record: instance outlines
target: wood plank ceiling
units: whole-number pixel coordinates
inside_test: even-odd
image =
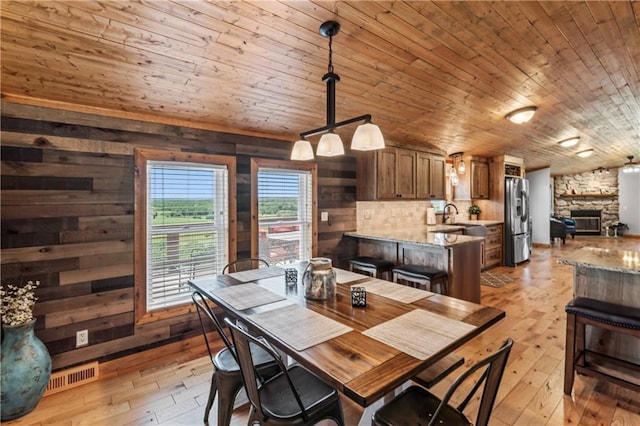
[[[338,20],[342,29],[333,41],[333,64],[341,79],[336,88],[336,121],[370,113],[388,140],[401,144],[428,145],[450,153],[462,151],[467,155],[491,156],[505,154],[524,158],[528,170],[550,166],[552,174],[577,173],[601,167],[620,167],[629,155],[640,157],[640,2],[490,2],[272,1],[2,1],[2,96],[8,101],[134,117],[153,116],[164,121],[185,120],[195,127],[232,129],[295,141],[299,133],[326,124],[326,88],[321,79],[328,66],[328,40],[319,35],[319,25],[326,20]],[[509,111],[533,104],[540,108],[531,123],[516,125],[503,118]],[[558,140],[580,135],[580,145],[561,149]],[[587,159],[577,159],[575,152],[593,147],[595,153]],[[347,142],[355,126],[340,131]]]

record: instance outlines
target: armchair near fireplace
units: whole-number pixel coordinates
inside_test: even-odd
[[[552,216],[550,219],[550,235],[551,243],[554,243],[556,238],[560,238],[563,244],[567,243],[566,242],[566,238],[569,233],[573,239],[575,234],[575,223],[572,219],[560,218]]]

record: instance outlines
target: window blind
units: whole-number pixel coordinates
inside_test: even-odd
[[[284,264],[309,259],[312,253],[312,178],[311,173],[306,171],[264,168],[258,168],[258,217],[259,239],[259,256],[272,264]]]
[[[190,302],[190,289],[186,281],[205,275],[219,274],[228,260],[228,174],[226,166],[155,161],[148,161],[147,169],[147,309],[152,310]]]

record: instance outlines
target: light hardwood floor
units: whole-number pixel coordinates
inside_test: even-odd
[[[640,425],[640,394],[584,376],[577,376],[572,398],[563,394],[565,319],[564,306],[572,294],[572,267],[557,264],[557,259],[568,252],[583,246],[612,247],[640,251],[640,238],[579,237],[562,245],[558,241],[551,248],[535,247],[531,261],[515,268],[503,267],[492,269],[494,273],[509,274],[517,279],[503,288],[482,287],[482,303],[506,310],[506,318],[457,352],[465,357],[467,366],[496,349],[506,337],[513,337],[515,342],[494,408],[491,425]],[[211,374],[211,363],[203,356],[201,340],[153,350],[101,365],[101,381],[44,398],[35,411],[7,425],[201,425]],[[344,397],[343,405],[348,425],[355,425],[363,410]],[[244,405],[235,410],[231,425],[246,425],[248,406]],[[451,376],[435,387],[433,391],[441,395],[451,382]],[[211,414],[211,425],[215,424],[215,407]],[[174,348],[180,348],[177,356]]]

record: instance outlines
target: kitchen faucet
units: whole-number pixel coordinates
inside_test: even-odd
[[[447,207],[452,206],[455,210],[456,215],[459,214],[457,207],[453,204],[451,203],[447,203],[443,208],[442,224],[443,223],[447,223],[448,218],[450,218],[447,215]]]

